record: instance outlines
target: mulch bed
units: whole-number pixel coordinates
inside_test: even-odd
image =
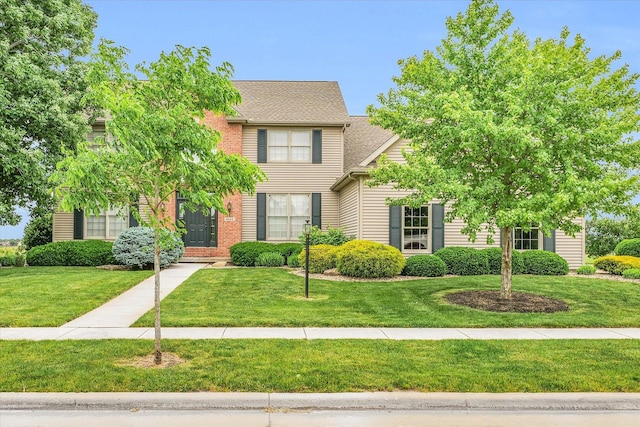
[[[445,299],[452,304],[461,305],[485,311],[500,312],[527,313],[550,313],[568,311],[569,307],[565,302],[539,295],[527,293],[513,292],[511,300],[501,299],[499,291],[471,290],[452,293],[445,296]]]

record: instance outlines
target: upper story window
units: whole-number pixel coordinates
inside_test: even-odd
[[[536,250],[541,248],[542,246],[540,242],[542,235],[540,231],[539,227],[531,227],[529,231],[526,231],[521,228],[515,228],[513,241],[514,241],[514,249],[519,250]]]
[[[403,239],[402,246],[404,250],[421,250],[428,251],[429,247],[429,206],[424,206],[417,208],[412,208],[405,205],[403,215]]]
[[[85,236],[89,239],[108,239],[106,240],[116,239],[121,232],[128,227],[128,212],[125,210],[111,209],[106,211],[102,211],[99,216],[91,215],[86,218],[86,225]]]
[[[271,130],[268,134],[268,160],[272,162],[311,162],[311,130]]]
[[[267,239],[280,240],[295,240],[299,235],[303,233],[305,221],[310,218],[310,198],[309,194],[269,194],[267,206]]]

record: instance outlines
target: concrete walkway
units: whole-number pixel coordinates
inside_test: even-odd
[[[166,339],[300,339],[304,340],[327,339],[365,339],[420,340],[470,339],[479,340],[510,339],[523,340],[566,339],[640,339],[640,328],[384,328],[362,328],[278,327],[206,327],[198,328],[190,327],[176,328],[162,328],[162,336]],[[154,280],[153,276],[103,305],[84,315],[59,327],[11,328],[0,328],[0,340],[78,340],[101,339],[154,339],[154,329],[149,327],[135,328],[130,327],[137,319],[153,308]],[[168,295],[194,273],[207,265],[195,263],[180,263],[161,271],[161,300]]]

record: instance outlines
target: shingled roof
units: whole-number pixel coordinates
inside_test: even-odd
[[[231,122],[241,122],[251,124],[292,124],[343,125],[349,123],[349,116],[338,83],[333,81],[248,81],[239,80],[232,83],[239,91],[242,98],[242,103],[234,108],[239,115],[227,118]]]
[[[393,136],[393,132],[371,124],[368,120],[368,116],[351,116],[350,121],[351,125],[345,130],[344,139],[344,173],[355,167],[372,154]]]

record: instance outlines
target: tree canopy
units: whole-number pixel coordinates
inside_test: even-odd
[[[156,62],[139,64],[134,68],[146,78],[142,80],[130,71],[124,59],[128,51],[103,40],[91,60],[89,101],[105,109],[106,135],[91,143],[78,144],[77,155],[70,155],[58,164],[58,171],[52,176],[61,197],[60,206],[65,210],[79,209],[95,214],[114,207],[131,209],[141,224],[155,229],[156,311],[156,361],[161,359],[159,340],[159,258],[162,230],[176,226],[173,213],[168,211],[168,203],[179,193],[191,210],[201,209],[207,211],[214,209],[225,212],[224,198],[236,192],[254,193],[256,182],[266,178],[261,170],[240,155],[226,153],[218,148],[221,134],[203,122],[205,112],[234,115],[233,106],[241,101],[240,95],[231,82],[232,66],[226,62],[211,70],[209,49],[178,46],[171,53],[162,53]],[[138,213],[138,200],[145,209]]]
[[[77,0],[58,0],[36,1],[4,0],[0,10],[0,225],[16,225],[20,219],[15,207],[34,207],[31,202],[47,205],[51,198],[51,190],[47,183],[47,177],[61,157],[63,149],[73,150],[76,144],[86,138],[88,117],[83,112],[81,100],[86,88],[85,76],[87,64],[79,59],[90,52],[97,17],[90,7]]]
[[[578,34],[571,41],[569,29],[563,28],[558,39],[532,41],[520,30],[508,31],[514,19],[509,12],[501,13],[492,0],[473,0],[466,11],[446,20],[447,36],[434,51],[425,51],[422,57],[412,57],[399,61],[401,76],[393,78],[397,87],[379,97],[380,107],[368,107],[372,123],[391,130],[409,141],[404,164],[397,164],[384,157],[371,172],[373,186],[391,182],[399,189],[413,190],[412,194],[392,203],[418,205],[438,199],[449,206],[447,218],[460,217],[465,223],[464,232],[473,240],[479,231],[487,229],[490,237],[499,229],[503,237],[503,295],[509,298],[511,281],[509,241],[513,228],[539,226],[546,235],[556,228],[573,235],[581,228],[573,220],[593,211],[620,212],[637,190],[637,179],[629,170],[640,154],[632,133],[640,129],[640,97],[634,86],[639,77],[625,65],[615,68],[621,52],[591,58],[584,39]]]

